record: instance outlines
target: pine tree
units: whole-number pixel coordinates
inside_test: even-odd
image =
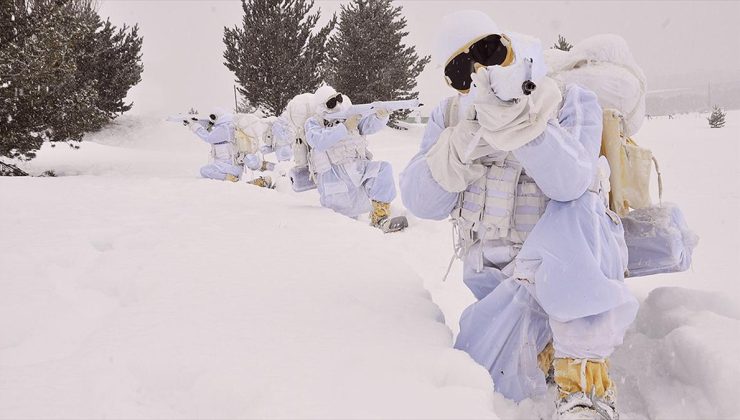
[[[713,128],[720,128],[724,127],[725,123],[726,112],[723,111],[720,107],[715,105],[712,113],[707,119],[710,127]]]
[[[279,115],[294,96],[307,92],[313,92],[322,82],[322,67],[326,57],[326,40],[336,23],[336,17],[332,18],[325,27],[315,30],[320,16],[320,10],[309,14],[314,5],[314,0],[242,0],[244,15],[241,27],[224,28],[224,41],[226,48],[224,55],[226,67],[235,74],[239,86],[238,90],[248,104],[269,114]]]
[[[390,0],[352,0],[348,5],[342,5],[338,29],[328,42],[327,82],[339,91],[348,95],[354,103],[367,103],[379,100],[400,100],[417,98],[419,93],[415,91],[418,77],[430,60],[429,56],[418,58],[415,47],[404,45],[403,38],[409,34],[405,30],[408,21],[402,16],[402,6],[395,7]],[[405,118],[411,111],[401,111],[393,114],[393,121]]]
[[[140,58],[141,39],[137,35],[136,28],[118,30],[109,23],[103,24],[93,7],[94,0],[5,0],[0,5],[0,156],[25,159],[31,159],[44,141],[67,142],[74,148],[85,132],[98,130],[118,114],[131,108],[122,102],[129,88],[140,80],[141,69]]]
[[[97,107],[105,113],[107,121],[121,114],[130,110],[133,104],[126,104],[124,100],[130,88],[134,86],[140,82],[143,69],[141,62],[141,49],[143,40],[138,33],[138,24],[131,27],[124,24],[122,28],[118,28],[107,19],[104,23],[98,14],[90,8],[80,13],[80,20],[85,23],[86,33],[85,43],[77,46],[78,53],[77,68],[83,71],[78,72],[79,79],[83,84],[88,81],[93,83],[95,89],[98,93]]]
[[[573,47],[573,45],[567,42],[564,36],[560,35],[558,35],[558,42],[555,43],[552,48],[557,49],[564,51],[570,51]]]

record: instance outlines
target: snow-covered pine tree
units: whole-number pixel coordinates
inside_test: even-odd
[[[85,132],[99,129],[116,114],[129,109],[121,102],[133,80],[139,81],[141,41],[134,29],[127,33],[127,27],[115,33],[115,28],[103,24],[94,9],[94,0],[7,0],[0,3],[0,156],[31,159],[44,141],[69,142],[74,148]],[[107,38],[106,28],[125,39],[121,41],[114,36]],[[109,51],[118,51],[117,56]]]
[[[0,156],[31,159],[45,140],[54,140],[54,132],[62,128],[66,108],[83,106],[90,103],[76,104],[77,97],[68,97],[66,90],[75,83],[75,71],[73,50],[62,27],[63,14],[60,6],[47,2],[29,3],[25,0],[15,0],[1,3],[0,27],[12,29],[3,33],[4,38],[0,44],[0,113],[2,120],[0,127]]]
[[[88,36],[86,44],[79,46],[85,52],[78,54],[79,59],[77,63],[80,79],[92,81],[98,94],[97,107],[104,112],[109,120],[131,109],[133,104],[123,102],[130,88],[141,82],[143,67],[141,60],[141,51],[143,40],[138,33],[138,24],[131,27],[124,24],[122,28],[118,28],[107,19],[105,23],[93,9],[88,9],[80,13],[88,23]]]
[[[404,45],[403,38],[409,33],[405,30],[408,21],[402,16],[402,6],[394,6],[390,0],[353,0],[349,3],[341,6],[340,19],[337,31],[330,37],[328,45],[327,82],[339,91],[348,95],[354,103],[367,103],[379,100],[397,100],[418,98],[418,94],[415,90],[418,77],[430,60],[429,56],[419,57],[414,46]],[[405,118],[410,111],[401,111],[393,114],[393,122]]]
[[[711,114],[707,119],[710,127],[713,128],[720,128],[724,127],[725,123],[726,112],[719,107],[715,105]]]
[[[226,67],[235,74],[239,87],[239,92],[249,104],[269,114],[279,115],[293,97],[299,94],[314,91],[322,83],[322,68],[326,55],[326,40],[336,23],[336,18],[332,17],[327,25],[316,30],[317,23],[320,17],[320,9],[309,15],[314,6],[314,0],[242,0],[244,15],[241,27],[225,28],[224,41],[226,48],[224,55]]]
[[[567,42],[567,41],[564,36],[563,36],[559,34],[558,37],[558,41],[554,44],[552,48],[557,49],[564,51],[569,51],[572,49],[573,45]]]

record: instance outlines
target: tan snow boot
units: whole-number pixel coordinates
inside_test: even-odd
[[[268,176],[263,176],[255,179],[251,181],[249,181],[249,184],[264,188],[273,188],[274,186],[270,177]]]
[[[408,222],[405,216],[401,216],[390,218],[390,203],[381,202],[372,200],[372,205],[373,209],[370,216],[371,220],[371,225],[380,229],[385,233],[396,232],[400,231],[408,227]]]
[[[558,388],[558,394],[556,401],[557,415],[559,419],[592,419],[615,420],[619,418],[616,408],[616,401],[614,385],[608,374],[608,363],[604,360],[596,360],[561,358],[555,358],[553,364],[555,374],[554,378]]]
[[[551,340],[542,351],[538,355],[537,359],[539,367],[542,371],[546,378],[546,382],[551,383],[554,381],[554,371],[553,367],[554,353],[554,348]]]
[[[226,174],[225,181],[236,182],[240,181],[239,180],[239,177],[231,174]]]
[[[383,219],[387,219],[390,215],[390,203],[386,203],[372,200],[372,205],[373,209],[371,215],[371,225],[377,227]]]

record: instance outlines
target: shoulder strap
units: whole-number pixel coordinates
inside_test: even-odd
[[[448,100],[446,104],[444,118],[445,129],[456,125],[459,121],[459,96],[457,95]]]

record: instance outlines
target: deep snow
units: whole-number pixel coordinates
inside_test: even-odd
[[[183,128],[147,117],[124,116],[108,130],[88,137],[80,150],[47,147],[25,168],[35,173],[54,168],[59,178],[0,178],[0,414],[1,418],[68,417],[302,417],[513,418],[550,417],[552,401],[526,401],[518,407],[495,394],[486,371],[450,347],[460,313],[473,300],[461,281],[461,263],[455,262],[447,282],[441,281],[452,253],[449,222],[420,221],[409,214],[411,229],[389,236],[320,207],[315,191],[296,195],[282,178],[276,192],[197,178],[198,167],[206,162],[208,148]],[[630,287],[643,301],[638,320],[611,361],[625,418],[692,418],[737,417],[740,407],[734,395],[740,384],[740,312],[737,305],[740,291],[733,268],[740,249],[740,177],[738,172],[740,112],[730,112],[724,129],[709,129],[702,115],[647,120],[636,140],[656,152],[664,175],[666,201],[678,203],[701,240],[690,272],[627,280]],[[397,175],[416,151],[422,128],[416,126],[405,132],[387,130],[369,139],[376,158],[390,160]],[[405,213],[398,199],[393,211]]]

